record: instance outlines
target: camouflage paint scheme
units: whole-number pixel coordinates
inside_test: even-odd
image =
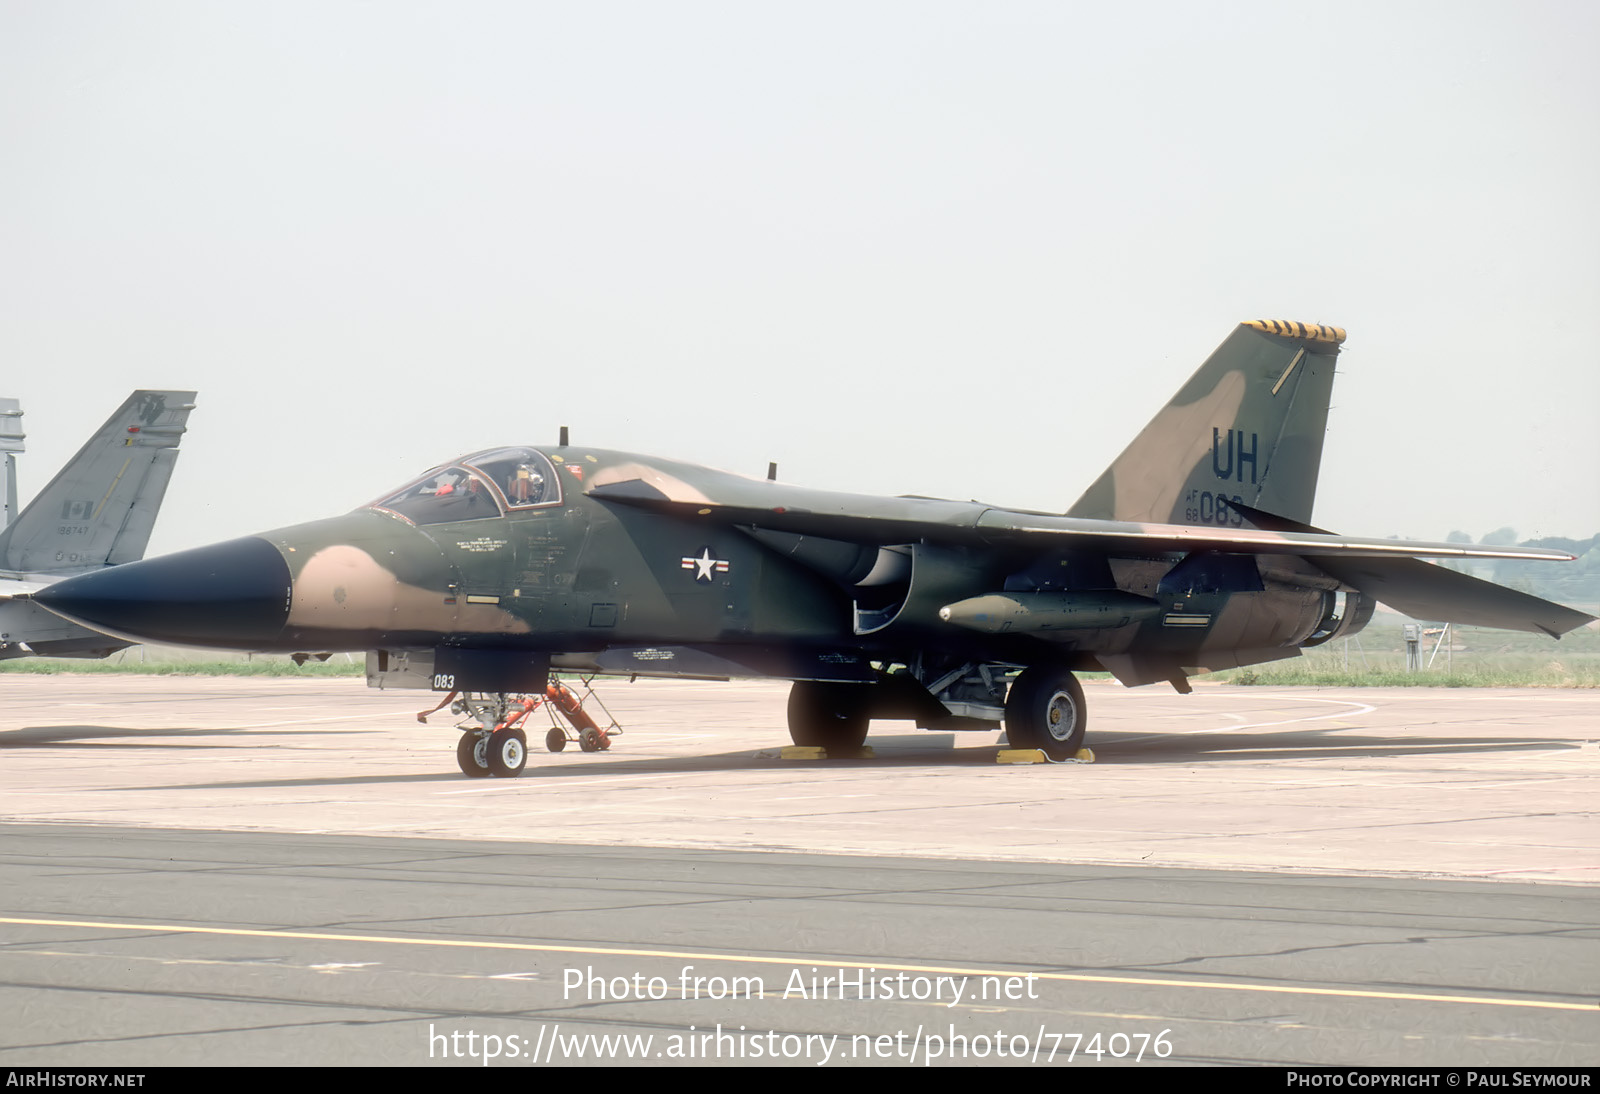
[[[125,637],[264,651],[369,650],[369,683],[491,693],[541,687],[549,669],[655,675],[774,676],[797,680],[788,711],[796,742],[856,747],[873,717],[910,717],[931,728],[1007,726],[1012,739],[1062,759],[1080,747],[1086,717],[1073,671],[1108,670],[1129,686],[1164,680],[1185,691],[1192,673],[1295,656],[1301,648],[1359,631],[1379,599],[1428,606],[1428,617],[1559,634],[1591,621],[1588,615],[1419,561],[1420,557],[1568,558],[1558,552],[1335,536],[1309,526],[1341,329],[1280,321],[1242,323],[1064,516],[967,502],[817,491],[652,457],[567,445],[491,450],[444,465],[363,510],[57,585],[38,598],[55,612]]]

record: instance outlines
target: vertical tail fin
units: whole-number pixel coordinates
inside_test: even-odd
[[[1310,521],[1320,463],[1336,357],[1346,333],[1338,327],[1258,319],[1240,324],[1069,511],[1068,516],[1121,521],[1239,526],[1245,521],[1228,503],[1236,501],[1301,522]]]
[[[71,572],[139,559],[143,554],[175,463],[177,451],[196,393],[188,391],[138,391],[132,394],[13,522],[0,533],[0,569],[30,573]]]

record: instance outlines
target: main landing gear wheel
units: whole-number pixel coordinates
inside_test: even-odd
[[[547,733],[545,739],[545,745],[548,751],[554,753],[563,751],[567,743],[565,732],[559,727],[553,726]]]
[[[483,734],[475,732],[466,732],[459,740],[456,752],[459,766],[462,772],[469,777],[489,777],[491,773],[487,753],[487,741]]]
[[[852,752],[860,749],[865,742],[870,721],[869,706],[872,685],[827,683],[814,681],[796,681],[792,686],[787,707],[788,726],[794,744],[802,746],[819,746],[827,750]]]
[[[1005,705],[1005,728],[1011,748],[1038,749],[1053,761],[1070,760],[1082,747],[1086,729],[1086,709],[1081,686],[1072,673],[1060,669],[1041,666],[1027,669],[1012,683]]]
[[[523,771],[527,758],[526,739],[522,730],[515,728],[501,728],[489,735],[486,752],[489,771],[497,777],[516,777]]]

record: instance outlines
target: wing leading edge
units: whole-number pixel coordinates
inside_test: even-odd
[[[768,530],[885,545],[924,539],[936,542],[1036,545],[1042,549],[1070,547],[1133,555],[1210,552],[1339,557],[1572,560],[1572,555],[1555,550],[1340,536],[1320,530],[1280,530],[1110,521],[1007,510],[978,503],[920,498],[887,498],[805,489],[747,479],[726,472],[700,472],[701,481],[693,490],[674,491],[677,475],[637,476],[619,480],[599,479],[586,490],[590,497],[717,523],[747,525]]]

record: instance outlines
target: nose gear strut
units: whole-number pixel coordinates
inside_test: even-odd
[[[581,695],[552,676],[544,695],[510,695],[506,693],[450,692],[436,707],[416,713],[417,720],[425,724],[429,716],[449,705],[451,713],[464,718],[456,727],[464,731],[457,747],[458,766],[468,777],[516,777],[523,770],[527,755],[525,723],[533,711],[543,706],[552,722],[544,740],[548,752],[560,752],[573,740],[585,753],[609,750],[612,739],[624,731],[593,690],[588,677],[580,677]],[[591,703],[604,715],[604,726],[585,707]]]

